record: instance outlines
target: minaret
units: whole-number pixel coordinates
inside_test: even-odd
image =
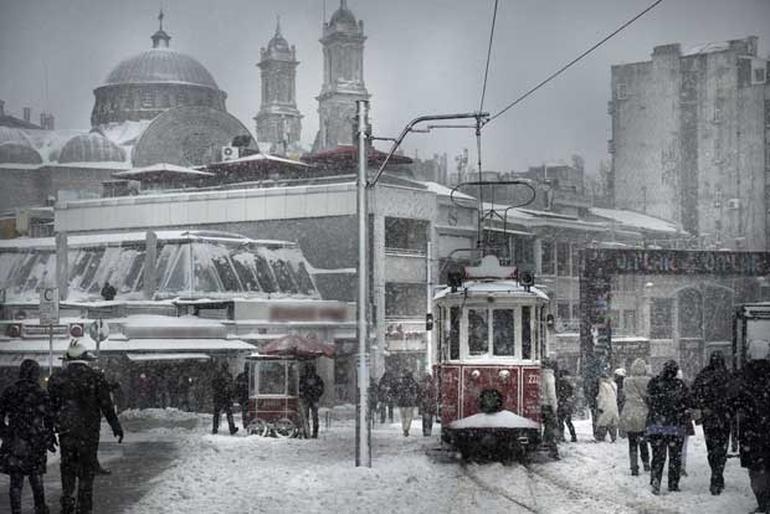
[[[255,116],[257,141],[271,143],[271,153],[286,154],[290,147],[299,143],[301,135],[301,120],[302,116],[297,108],[295,83],[297,62],[295,55],[295,46],[290,46],[281,34],[280,19],[278,17],[275,34],[266,47],[261,49],[261,61],[256,65],[260,68],[261,80],[261,104],[259,113]]]
[[[171,38],[163,29],[163,22],[164,14],[161,8],[158,16],[159,24],[159,30],[154,33],[151,37],[153,44],[153,48],[168,48]]]
[[[314,152],[334,148],[340,145],[353,145],[352,123],[356,110],[356,101],[370,98],[364,83],[363,70],[363,54],[365,38],[363,28],[363,21],[357,21],[352,12],[348,9],[346,0],[341,0],[339,8],[332,15],[329,22],[323,25],[323,36],[320,40],[323,47],[324,61],[324,80],[321,92],[318,97],[319,129],[313,148]]]

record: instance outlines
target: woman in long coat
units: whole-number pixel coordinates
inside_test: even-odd
[[[608,431],[612,442],[616,441],[619,416],[617,402],[617,393],[616,384],[608,374],[604,374],[599,382],[599,390],[597,396],[597,408],[596,437],[597,441],[603,441]]]
[[[620,417],[620,430],[627,432],[631,473],[634,477],[639,475],[638,454],[641,454],[641,459],[644,471],[650,471],[648,443],[645,438],[646,423],[648,414],[647,399],[647,388],[650,378],[647,373],[646,363],[643,359],[639,358],[632,363],[629,376],[625,377],[624,384],[625,402]]]
[[[3,442],[0,452],[0,471],[10,476],[10,498],[12,514],[21,513],[21,495],[25,476],[28,477],[33,493],[36,514],[48,513],[48,509],[45,502],[43,475],[46,471],[47,459],[47,451],[55,451],[55,439],[47,392],[39,385],[39,366],[36,361],[28,359],[21,363],[18,381],[4,390],[0,398],[0,432]]]

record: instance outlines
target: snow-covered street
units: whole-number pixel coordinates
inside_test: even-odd
[[[172,466],[152,479],[147,495],[126,511],[134,513],[217,512],[527,512],[556,513],[603,512],[689,512],[708,513],[747,512],[755,505],[746,474],[735,459],[729,459],[725,474],[726,489],[720,497],[708,493],[709,473],[701,429],[690,441],[687,468],[689,475],[681,480],[681,493],[664,493],[657,498],[649,492],[647,473],[632,478],[628,469],[626,439],[620,439],[614,444],[589,442],[590,421],[577,421],[579,443],[560,445],[562,461],[506,466],[496,463],[462,465],[458,462],[440,461],[427,455],[427,449],[439,446],[438,424],[431,438],[422,437],[419,419],[413,423],[410,437],[402,437],[400,423],[377,425],[372,433],[373,463],[372,469],[354,467],[354,425],[349,419],[336,419],[320,433],[318,440],[280,439],[241,435],[210,435],[210,416],[154,410],[128,414],[136,431],[128,436],[139,440],[148,438],[175,441],[179,455]],[[105,494],[97,485],[97,496]]]

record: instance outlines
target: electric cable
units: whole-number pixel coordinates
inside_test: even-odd
[[[513,101],[500,111],[489,118],[485,125],[491,122],[519,103],[572,66],[630,25],[647,13],[664,0],[657,0],[645,9],[624,23],[611,33],[569,62],[551,74],[539,83]]]
[[[496,23],[496,19],[498,8],[498,4],[499,0],[495,0],[489,38],[487,56],[481,96],[480,102],[479,113],[483,112],[483,107],[487,85],[487,81],[488,77],[493,40]]]

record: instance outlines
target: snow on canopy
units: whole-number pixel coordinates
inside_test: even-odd
[[[531,420],[506,410],[503,410],[498,412],[489,414],[481,413],[466,417],[455,421],[449,424],[449,428],[454,429],[495,428],[509,428],[514,429],[519,428],[540,430],[539,424]]]
[[[156,299],[183,297],[231,298],[235,296],[256,297],[264,296],[320,298],[311,274],[312,269],[295,243],[269,240],[259,241],[224,232],[168,231],[158,233]],[[143,295],[143,282],[146,247],[143,233],[73,236],[68,239],[69,301],[99,300],[103,283],[108,280],[117,290],[116,300],[142,299]],[[52,237],[30,240],[11,240],[0,243],[0,288],[6,289],[6,301],[16,303],[37,303],[40,285],[54,282],[56,263],[55,245]]]

